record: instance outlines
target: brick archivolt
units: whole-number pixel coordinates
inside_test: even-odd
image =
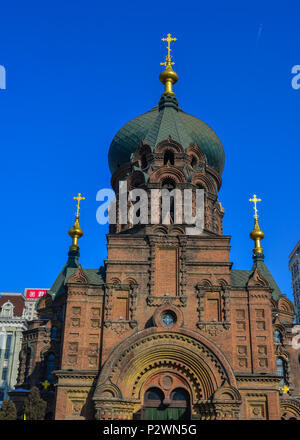
[[[137,338],[135,334],[114,350],[104,366],[99,378],[94,397],[95,400],[101,400],[105,389],[105,383],[113,383],[119,388],[123,399],[140,399],[144,383],[153,372],[169,370],[179,373],[192,385],[192,404],[201,399],[209,399],[225,380],[235,386],[235,379],[229,363],[219,349],[204,337],[187,330],[176,332],[163,332],[153,329],[147,329]]]

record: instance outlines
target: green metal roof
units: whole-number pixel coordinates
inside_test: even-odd
[[[161,141],[166,140],[170,137],[182,145],[185,150],[192,144],[197,143],[199,147],[205,155],[208,165],[213,168],[220,174],[223,172],[225,160],[225,154],[220,140],[216,134],[206,123],[195,117],[186,113],[179,107],[176,99],[169,96],[163,96],[158,106],[128,122],[116,134],[112,141],[108,155],[109,166],[112,173],[125,164],[130,162],[130,157],[136,150],[142,141],[147,142],[153,150]]]
[[[83,272],[86,276],[90,285],[100,285],[104,284],[104,280],[105,276],[103,268],[99,268],[101,269],[82,269]],[[76,272],[77,268],[68,268],[66,274],[65,280],[64,283],[66,284],[70,277]]]
[[[254,261],[253,266],[251,270],[231,270],[231,286],[236,287],[246,287],[247,284],[251,276],[255,270],[257,268],[262,277],[266,280],[273,291],[272,292],[272,296],[275,301],[278,301],[279,298],[283,296],[281,291],[274,279],[269,270],[264,262],[264,258],[261,254],[261,256],[254,256]]]

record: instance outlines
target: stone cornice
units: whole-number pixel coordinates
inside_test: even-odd
[[[270,374],[250,373],[235,373],[236,380],[239,382],[256,382],[279,383],[282,378],[281,377],[274,374]]]
[[[130,265],[149,265],[149,262],[147,261],[138,261],[120,260],[113,260],[115,261],[109,260],[104,260],[105,264],[114,265],[125,265],[123,264]]]
[[[58,379],[67,378],[88,379],[93,379],[98,375],[99,371],[100,370],[57,370],[53,371],[53,373]]]
[[[229,262],[197,262],[193,261],[195,262],[186,262],[186,265],[189,266],[214,266],[231,267],[233,263]]]

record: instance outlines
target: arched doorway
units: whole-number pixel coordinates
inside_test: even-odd
[[[170,392],[168,398],[163,391],[157,387],[152,387],[145,392],[144,401],[144,405],[142,411],[142,419],[147,420],[188,420],[191,418],[190,403],[190,396],[188,390],[181,388],[177,388]]]

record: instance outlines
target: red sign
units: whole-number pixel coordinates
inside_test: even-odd
[[[25,290],[25,294],[26,298],[31,299],[38,299],[45,295],[46,293],[49,289],[34,289],[26,288]]]

